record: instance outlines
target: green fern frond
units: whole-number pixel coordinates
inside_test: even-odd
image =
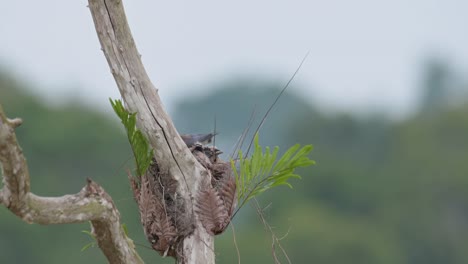
[[[128,139],[132,149],[135,159],[137,170],[138,177],[144,174],[150,165],[153,157],[153,151],[150,146],[147,140],[141,132],[141,131],[136,128],[136,113],[129,113],[124,107],[120,100],[115,100],[109,99],[112,106],[115,112],[120,119],[125,128],[127,132]]]
[[[285,185],[292,188],[292,185],[287,181],[292,178],[302,178],[294,173],[296,168],[301,167],[305,167],[316,164],[314,160],[309,159],[308,155],[313,149],[313,145],[306,145],[302,147],[298,144],[294,145],[285,152],[281,158],[277,161],[277,155],[279,151],[279,147],[275,147],[271,153],[270,147],[266,147],[264,152],[258,141],[258,134],[256,134],[254,141],[254,152],[250,158],[244,157],[242,151],[239,151],[239,164],[238,169],[235,161],[231,159],[231,166],[236,180],[239,209],[252,198],[274,187]]]

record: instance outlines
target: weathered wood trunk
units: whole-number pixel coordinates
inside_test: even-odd
[[[133,242],[127,237],[120,223],[120,215],[111,198],[97,183],[89,180],[86,185],[78,194],[66,195],[59,197],[41,197],[30,192],[30,177],[26,160],[16,139],[14,129],[22,123],[20,119],[8,120],[0,104],[0,164],[3,186],[0,190],[0,203],[27,223],[36,223],[45,225],[54,224],[69,224],[90,221],[92,226],[92,234],[100,248],[110,263],[123,264],[131,263],[135,264],[143,262],[135,250]]]
[[[121,1],[113,0],[89,0],[89,7],[91,11],[101,46],[128,112],[137,113],[137,126],[143,133],[149,141],[154,151],[155,164],[157,168],[143,177],[140,184],[133,182],[135,196],[142,213],[142,222],[148,237],[154,248],[163,254],[175,256],[178,263],[199,263],[210,264],[215,263],[214,244],[213,234],[209,234],[203,226],[196,212],[196,200],[200,192],[211,188],[211,173],[203,166],[197,160],[182,140],[172,121],[165,111],[158,95],[157,90],[151,82],[145,70],[130,31]],[[153,192],[155,186],[164,182],[163,189],[170,192],[169,196],[176,205],[177,209],[185,214],[177,219],[168,213],[167,204],[161,198],[161,193]],[[157,224],[148,224],[155,217],[160,219]],[[173,239],[177,240],[174,247],[168,247],[168,244],[174,243]],[[160,234],[156,238],[152,234]],[[170,223],[179,223],[171,226]]]
[[[137,178],[130,176],[132,188],[139,207],[142,224],[146,235],[153,248],[162,255],[175,257],[177,263],[184,264],[215,264],[214,236],[223,232],[230,222],[236,203],[236,185],[231,173],[230,164],[217,158],[220,151],[213,147],[190,143],[190,150],[182,139],[164,109],[157,92],[147,75],[129,28],[121,1],[113,0],[89,0],[89,6],[101,46],[124,102],[127,110],[132,113],[137,113],[136,125],[148,140],[154,152],[153,162],[145,174]],[[14,129],[22,123],[20,119],[8,120],[0,105],[0,160],[4,186],[0,190],[0,202],[27,223],[52,224],[73,223],[91,221],[93,236],[110,263],[143,263],[135,250],[133,242],[127,237],[120,223],[120,215],[111,198],[99,185],[89,180],[86,186],[77,194],[58,197],[39,197],[30,192],[30,184],[28,168],[21,149],[16,140]]]

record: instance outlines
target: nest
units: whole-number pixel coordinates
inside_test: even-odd
[[[142,177],[129,177],[135,198],[139,208],[141,221],[145,234],[153,249],[157,251],[164,256],[176,256],[184,238],[192,234],[195,228],[195,218],[192,211],[187,211],[187,207],[181,195],[177,193],[179,183],[168,173],[161,170],[154,158],[151,166]],[[236,204],[236,187],[235,180],[232,176],[232,170],[229,162],[225,162],[217,157],[222,152],[215,148],[196,144],[190,148],[192,153],[199,162],[203,166],[210,172],[211,178],[210,184],[194,196],[196,200],[194,210],[203,226],[209,234],[214,235],[221,234],[227,227],[231,220]]]

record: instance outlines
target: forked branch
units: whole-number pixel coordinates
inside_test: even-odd
[[[149,78],[143,65],[129,27],[121,0],[88,0],[91,13],[101,46],[128,112],[137,113],[136,126],[148,140],[154,152],[154,156],[159,169],[171,177],[177,184],[176,192],[184,211],[194,225],[194,233],[184,237],[180,247],[183,252],[178,252],[177,263],[204,263],[209,264],[214,263],[213,237],[205,231],[195,213],[195,201],[197,192],[207,188],[210,184],[211,177],[206,169],[199,164],[179,135],[171,119],[165,111],[156,89]]]
[[[144,263],[135,250],[133,242],[126,235],[120,223],[120,215],[111,198],[97,183],[89,180],[84,188],[76,194],[57,197],[40,197],[30,192],[30,178],[26,161],[15,135],[14,129],[21,124],[21,119],[7,119],[0,104],[0,160],[3,178],[3,187],[0,191],[0,202],[12,212],[27,223],[50,224],[64,224],[91,221],[93,234],[100,248],[110,263]]]

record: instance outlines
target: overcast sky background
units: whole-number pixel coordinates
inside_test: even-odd
[[[297,91],[321,106],[346,111],[388,111],[395,114],[407,112],[414,106],[424,61],[430,57],[442,57],[462,73],[468,73],[468,0],[401,0],[383,1],[371,0],[313,1],[287,0],[187,1],[137,1],[126,0],[125,5],[128,19],[144,63],[166,106],[170,109],[181,96],[192,96],[209,92],[207,87],[222,80],[257,75],[286,83],[306,52],[310,50],[309,57],[296,79]],[[54,100],[67,96],[79,97],[82,101],[109,111],[108,98],[120,98],[100,47],[86,1],[65,1],[53,0],[31,1],[14,1],[0,0],[0,66],[40,88],[37,93]],[[194,91],[194,87],[207,89]]]

